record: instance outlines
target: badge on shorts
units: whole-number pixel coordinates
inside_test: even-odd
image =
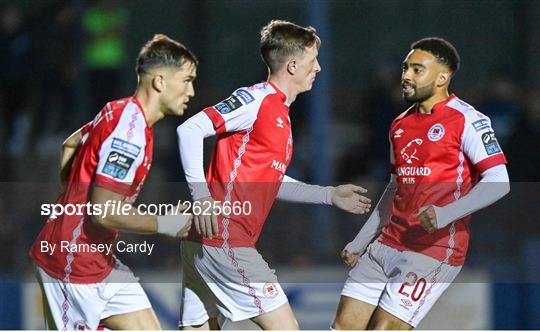
[[[445,129],[443,125],[439,123],[437,123],[430,128],[428,132],[428,136],[429,140],[434,142],[438,141],[444,137],[445,133]]]
[[[74,330],[78,331],[79,330],[86,330],[86,325],[85,321],[81,320],[77,321],[76,321],[74,325]]]
[[[278,291],[274,284],[272,283],[265,283],[263,287],[263,293],[266,298],[274,298],[278,295]]]

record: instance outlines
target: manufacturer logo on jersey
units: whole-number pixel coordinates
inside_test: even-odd
[[[284,122],[279,116],[277,119],[276,117],[277,125],[276,123],[277,127],[284,128]]]
[[[472,123],[473,126],[476,132],[482,131],[482,130],[490,128],[490,127],[489,123],[487,119],[481,119]]]
[[[112,151],[108,156],[105,164],[102,171],[103,173],[111,176],[114,178],[121,180],[125,179],[134,161],[134,159],[115,151]]]
[[[428,136],[429,140],[434,142],[438,141],[444,137],[445,133],[445,129],[443,125],[439,123],[437,123],[430,128],[428,132]]]
[[[215,105],[215,109],[222,114],[227,114],[241,107],[242,105],[241,101],[235,96],[233,95],[230,97]]]
[[[278,291],[274,284],[272,283],[265,283],[263,287],[263,293],[266,298],[274,298],[278,295]]]
[[[394,133],[394,138],[398,138],[402,136],[401,135],[404,133],[404,130],[400,128],[401,129],[397,129]]]
[[[112,149],[118,150],[136,158],[139,154],[141,150],[141,147],[139,146],[124,140],[116,138],[113,138],[112,143],[111,145]]]
[[[244,89],[238,89],[235,93],[246,105],[250,103],[256,99],[246,90]]]
[[[484,133],[481,138],[484,146],[487,153],[487,155],[492,155],[501,152],[501,149],[495,136],[494,132],[490,131],[485,133]]]

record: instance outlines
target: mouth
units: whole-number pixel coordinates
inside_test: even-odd
[[[415,86],[413,84],[406,82],[401,83],[402,91],[405,94],[410,94],[414,92]]]

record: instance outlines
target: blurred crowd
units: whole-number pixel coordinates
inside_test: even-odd
[[[24,10],[19,3],[12,1],[2,3],[0,22],[2,75],[0,103],[2,114],[2,144],[7,147],[3,152],[12,157],[18,157],[30,151],[34,152],[40,148],[40,142],[51,134],[63,134],[83,118],[87,118],[89,114],[81,114],[81,108],[95,111],[100,109],[105,101],[117,97],[121,82],[119,74],[127,59],[123,33],[127,23],[127,12],[115,2],[102,0],[89,2],[56,0],[34,2],[30,5],[40,7]]]
[[[105,102],[125,95],[127,81],[134,81],[133,64],[134,54],[128,54],[126,31],[129,26],[130,14],[120,1],[106,0],[82,1],[47,0],[33,1],[25,7],[14,1],[0,2],[0,115],[0,186],[0,242],[5,250],[0,250],[0,272],[26,271],[30,264],[25,253],[44,220],[39,214],[39,204],[53,201],[61,188],[56,182],[60,142],[95,114]],[[516,246],[526,236],[540,236],[539,226],[534,222],[535,214],[517,210],[535,205],[536,200],[531,190],[538,187],[540,176],[537,169],[540,164],[538,149],[540,138],[540,86],[530,86],[503,69],[493,68],[489,79],[476,82],[475,86],[460,87],[456,94],[490,117],[500,143],[509,161],[509,172],[518,194],[502,201],[511,201],[516,211],[500,208],[506,218],[528,218],[517,228],[511,223],[492,220],[483,221],[480,225],[473,224],[473,249],[479,251],[476,257],[489,258],[491,250],[499,250],[504,243]],[[331,109],[332,158],[335,182],[353,182],[369,185],[372,199],[376,200],[388,178],[388,128],[393,118],[408,106],[401,100],[399,84],[400,63],[381,62],[374,65],[371,74],[350,103],[351,109]],[[280,216],[288,215],[289,219],[305,219],[303,207],[286,208],[278,203],[262,236],[260,245],[266,256],[280,263],[311,263],[310,250],[297,238],[307,236],[305,229],[309,229],[309,220],[279,223]],[[180,182],[184,180],[178,160],[175,134],[172,126],[171,132],[162,136],[157,149],[161,155],[149,181]],[[319,258],[325,263],[337,263],[337,253],[360,227],[362,222],[351,223],[352,218],[332,211],[333,228],[331,252]],[[309,138],[298,134],[295,141],[295,170],[301,179],[309,179],[305,165],[312,161],[302,150],[310,146]],[[177,245],[172,240],[159,256],[164,259],[131,262],[135,267],[174,263],[178,256]],[[293,114],[293,120],[299,129],[308,126],[306,114]],[[154,202],[165,194],[158,187],[146,195]],[[474,232],[487,233],[488,237],[474,236]],[[198,92],[206,88],[198,84]],[[340,95],[341,91],[333,91],[333,95]]]

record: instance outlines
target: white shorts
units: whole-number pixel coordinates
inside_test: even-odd
[[[188,241],[182,241],[181,249],[183,273],[182,299],[179,326],[192,326],[204,324],[210,318],[218,318],[219,314],[233,321],[237,321],[252,318],[276,309],[287,302],[287,298],[274,273],[255,248],[232,248],[227,252],[221,247],[214,247]]]
[[[352,269],[342,291],[341,295],[356,299],[381,308],[410,325],[416,327],[455,278],[461,269],[461,266],[453,266],[443,263],[425,255],[408,251],[400,251],[376,241],[371,244],[360,258],[357,265]]]
[[[78,330],[85,329],[96,330],[101,320],[114,315],[123,314],[150,308],[152,307],[144,291],[136,278],[128,267],[117,261],[116,265],[108,276],[101,283],[81,284],[66,283],[49,275],[40,267],[36,266],[38,278],[44,299],[43,301],[47,329],[64,330]]]

